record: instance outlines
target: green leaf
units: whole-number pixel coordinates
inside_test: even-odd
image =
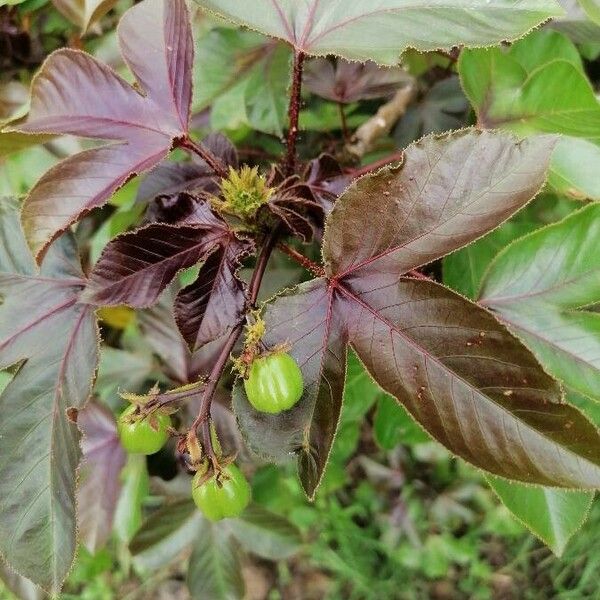
[[[551,132],[600,141],[600,105],[589,82],[578,67],[571,62],[563,59],[547,62],[530,73],[510,54],[498,48],[467,50],[460,57],[459,68],[464,89],[477,111],[479,123],[486,128],[503,127],[522,134],[537,132]],[[516,43],[517,48],[529,39]]]
[[[471,299],[475,299],[479,291],[482,278],[489,264],[502,248],[515,239],[535,229],[536,225],[530,222],[510,221],[472,244],[444,258],[443,265],[443,275],[444,283]]]
[[[567,38],[556,32],[544,30],[533,33],[506,50],[500,48],[465,50],[459,59],[459,71],[463,87],[476,111],[479,124],[483,127],[508,129],[522,135],[544,132],[558,133],[568,137],[562,140],[553,159],[550,182],[556,186],[557,191],[566,192],[575,197],[600,199],[598,182],[591,177],[600,167],[600,105],[593,89],[582,68],[581,60],[575,47]]]
[[[379,446],[385,450],[391,450],[400,444],[409,445],[430,441],[431,439],[407,412],[404,408],[395,401],[395,399],[387,395],[383,395],[379,400],[377,410],[374,421],[374,434],[375,440]]]
[[[551,170],[549,174],[548,183],[556,192],[578,199],[587,199],[600,200],[600,178],[597,170],[600,164],[600,146],[587,140],[569,137],[563,137],[558,142],[552,159]]]
[[[300,531],[285,518],[269,511],[257,504],[251,504],[239,518],[233,519],[228,522],[232,534],[247,551],[269,560],[285,560],[299,551],[301,544]]]
[[[383,393],[379,387],[373,380],[357,357],[355,353],[349,352],[348,357],[346,376],[346,381],[344,390],[343,409],[340,421],[342,423],[352,423],[361,422],[364,417],[376,401]]]
[[[242,577],[241,567],[239,554],[234,541],[222,524],[212,524],[205,521],[201,535],[198,535],[194,549],[189,561],[187,578],[187,582],[192,600],[239,600],[244,597],[244,581]]]
[[[257,130],[282,136],[287,110],[287,90],[290,79],[290,52],[288,48],[254,32],[222,28],[216,28],[207,32],[197,42],[197,55],[202,58],[197,62],[194,72],[194,85],[195,91],[193,107],[196,112],[212,104],[211,123],[215,129],[235,129],[242,125],[247,125]]]
[[[494,311],[508,326],[535,354],[548,371],[571,388],[593,398],[600,399],[600,313],[584,308],[591,304],[597,303],[600,297],[600,255],[597,244],[600,234],[600,205],[594,204],[570,215],[562,221],[535,232],[511,244],[493,261],[482,285],[480,302]]]
[[[129,547],[136,568],[145,573],[150,573],[177,559],[184,550],[190,546],[195,540],[203,535],[203,517],[191,500],[186,499],[166,504],[148,517],[131,541]]]
[[[533,533],[538,537],[558,556],[562,554],[569,540],[582,526],[586,519],[594,497],[594,492],[578,492],[542,487],[527,486],[491,476],[487,476],[488,483],[511,513]]]
[[[5,450],[0,457],[0,552],[8,564],[52,594],[58,591],[72,563],[75,551],[76,515],[76,471],[81,453],[79,430],[70,417],[83,407],[89,396],[97,362],[97,328],[93,308],[77,301],[85,283],[75,243],[69,234],[53,243],[38,273],[34,268],[19,225],[18,214],[10,204],[0,206],[1,232],[11,231],[5,253],[0,254],[0,288],[3,301],[0,305],[0,370],[18,364],[17,372],[0,397],[0,439]]]
[[[370,59],[381,64],[392,65],[397,64],[401,52],[409,46],[424,51],[457,45],[478,46],[494,44],[507,39],[515,39],[547,19],[563,13],[555,0],[496,0],[492,3],[486,0],[460,0],[452,2],[445,0],[416,0],[407,5],[406,0],[355,0],[350,3],[345,0],[307,0],[300,3],[295,0],[256,0],[252,3],[235,0],[195,0],[201,5],[236,23],[284,40],[307,54],[320,55],[336,54],[348,59],[364,61]]]
[[[600,0],[579,0],[579,3],[582,7],[590,19],[596,23],[600,25]]]

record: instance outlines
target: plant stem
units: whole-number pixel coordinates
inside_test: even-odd
[[[349,142],[350,134],[347,124],[346,114],[345,111],[344,104],[338,101],[338,106],[340,117],[342,132],[345,142]]]
[[[179,146],[198,155],[201,159],[205,161],[209,167],[213,170],[215,174],[222,178],[226,178],[228,174],[227,170],[221,161],[206,148],[199,143],[195,142],[190,138],[186,137],[179,142]]]
[[[289,127],[287,136],[286,153],[284,163],[284,168],[286,176],[290,176],[294,174],[296,167],[296,146],[298,131],[298,125],[300,109],[301,96],[302,76],[305,54],[295,48],[294,55],[292,81],[288,111],[288,117]]]
[[[277,247],[296,262],[317,277],[321,277],[325,275],[325,271],[323,267],[310,259],[293,248],[280,242]]]
[[[243,318],[231,331],[212,368],[202,393],[199,412],[191,427],[194,432],[202,425],[202,439],[204,450],[214,462],[215,455],[210,434],[209,422],[212,399],[217,386],[229,359],[231,353],[243,330],[244,320]],[[261,283],[271,254],[275,246],[279,232],[279,228],[275,228],[269,233],[264,242],[248,288],[248,309],[255,307]]]

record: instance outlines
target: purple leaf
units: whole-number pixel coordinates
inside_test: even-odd
[[[424,429],[456,455],[495,474],[529,483],[589,489],[600,487],[600,433],[576,408],[564,403],[559,386],[541,368],[532,354],[484,309],[434,282],[403,278],[403,273],[463,245],[492,229],[529,201],[543,184],[553,144],[547,137],[518,142],[504,134],[468,130],[438,138],[430,137],[406,149],[404,164],[363,178],[342,194],[328,220],[323,246],[329,278],[314,280],[275,300],[265,311],[268,346],[288,342],[306,377],[305,394],[296,407],[278,416],[264,416],[252,410],[239,385],[233,398],[238,419],[251,448],[278,459],[293,451],[298,454],[300,479],[309,496],[313,495],[323,472],[335,433],[341,404],[346,342],[350,344],[378,384],[404,405]]]
[[[595,427],[575,408],[563,402],[559,386],[543,371],[531,353],[487,312],[440,285],[428,281],[402,280],[399,284],[379,288],[375,278],[359,282],[360,288],[350,285],[343,292],[354,310],[350,334],[351,344],[370,373],[383,389],[395,396],[430,434],[457,455],[471,463],[495,474],[525,482],[571,488],[595,488],[600,486],[600,437]]]
[[[243,282],[239,279],[236,273],[242,258],[252,252],[253,246],[251,242],[239,239],[232,234],[228,240],[208,257],[202,266],[196,281],[179,292],[175,301],[175,316],[177,324],[184,338],[193,350],[197,350],[209,342],[222,336],[238,323],[244,312],[246,301]]]
[[[132,71],[142,92],[131,86],[108,67],[85,53],[68,49],[59,50],[50,56],[32,83],[31,109],[27,121],[18,127],[21,132],[69,134],[112,141],[109,145],[81,152],[63,161],[48,171],[31,190],[24,204],[22,220],[28,242],[39,261],[53,239],[89,211],[104,204],[115,190],[133,176],[152,167],[165,157],[176,141],[187,134],[191,93],[191,73],[193,58],[193,42],[185,0],[146,0],[127,11],[119,24],[118,33],[124,59]]]
[[[225,221],[212,212],[207,203],[197,203],[192,214],[187,217],[185,224],[177,226],[164,223],[156,223],[119,236],[107,245],[91,273],[83,298],[90,303],[104,306],[125,304],[137,307],[151,306],[169,283],[180,270],[190,267],[203,260],[218,246],[228,242],[232,233]],[[180,199],[190,201],[190,197],[182,194]]]
[[[323,154],[317,158],[311,161],[308,166],[304,175],[305,183],[310,189],[314,198],[321,206],[325,215],[330,213],[336,200],[351,182],[352,178],[348,175],[344,174],[338,162],[331,156],[327,154]]]
[[[412,269],[432,261],[476,239],[508,218],[538,193],[545,181],[545,167],[555,144],[555,137],[545,136],[518,141],[510,136],[468,129],[440,136],[429,136],[408,147],[399,166],[386,168],[356,181],[343,194],[344,201],[337,203],[328,221],[329,234],[324,238],[323,251],[327,272],[338,277],[352,273],[353,277],[367,276],[373,272],[390,274],[390,281]],[[364,214],[365,206],[369,207],[368,220]]]
[[[120,474],[127,456],[120,443],[114,417],[108,409],[99,403],[89,403],[78,415],[78,424],[83,434],[82,444],[83,460],[80,470],[80,483],[78,491],[78,515],[80,540],[90,552],[94,553],[105,544],[111,533],[114,516],[121,489]]]
[[[14,377],[0,397],[0,439],[7,450],[0,459],[0,552],[11,566],[49,592],[57,592],[71,566],[76,546],[76,524],[75,505],[76,469],[80,458],[79,431],[67,416],[68,409],[81,409],[89,397],[98,359],[98,333],[93,308],[77,301],[85,284],[74,242],[70,236],[63,236],[51,246],[37,274],[33,265],[17,264],[1,259],[0,264],[0,370],[19,364]],[[0,231],[12,230],[14,236],[7,251],[7,256],[22,252],[25,242],[19,233],[18,214],[13,211],[0,211],[0,219],[10,221],[10,227],[0,226]]]
[[[413,80],[411,76],[403,69],[381,67],[370,61],[363,63],[346,61],[342,59],[338,59],[335,64],[327,58],[317,58],[308,62],[305,70],[304,83],[307,89],[316,94],[331,101],[342,103],[350,103],[362,100],[379,98],[393,95],[398,88]]]

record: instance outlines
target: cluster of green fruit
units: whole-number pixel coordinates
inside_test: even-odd
[[[248,376],[243,382],[248,400],[257,411],[275,414],[292,408],[301,398],[304,385],[301,371],[295,360],[287,352],[275,352],[256,358],[251,364]],[[207,478],[205,473],[198,471],[192,481],[192,498],[207,519],[215,521],[240,515],[251,500],[250,485],[240,469],[234,464],[229,464],[218,472]],[[132,404],[122,412],[118,421],[118,430],[122,445],[129,453],[150,455],[159,451],[168,440],[172,421],[168,414],[156,411],[146,418],[136,417],[137,407]]]

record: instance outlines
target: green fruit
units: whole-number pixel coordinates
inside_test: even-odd
[[[232,464],[224,468],[219,482],[214,476],[201,484],[202,474],[197,472],[192,481],[192,495],[194,502],[208,520],[213,521],[218,521],[222,519],[239,516],[251,501],[251,491],[249,483],[236,465]]]
[[[127,452],[134,454],[140,454],[149,455],[158,452],[165,444],[169,436],[168,429],[171,425],[171,420],[168,414],[160,413],[154,413],[147,418],[134,421],[129,420],[136,408],[135,405],[131,405],[121,413],[118,422],[118,431],[121,443]],[[155,425],[156,429],[152,426]]]
[[[255,359],[252,363],[248,378],[244,380],[245,391],[249,401],[256,410],[267,413],[276,414],[291,408],[298,402],[302,395],[304,386],[302,373],[298,365],[292,356],[284,352],[277,352]]]

